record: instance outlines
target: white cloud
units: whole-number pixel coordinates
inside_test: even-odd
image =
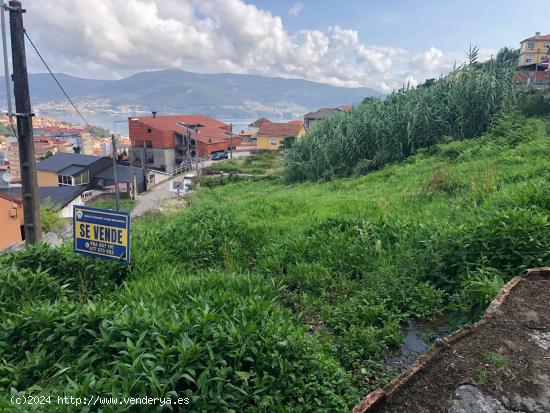
[[[337,26],[330,27],[323,31],[305,29],[291,34],[285,27],[281,18],[242,0],[94,0],[92,7],[89,0],[58,0],[54,2],[27,0],[26,6],[25,25],[30,35],[56,71],[64,71],[77,75],[114,78],[143,70],[174,68],[208,73],[219,72],[252,73],[271,76],[301,78],[343,86],[368,86],[387,92],[409,81],[413,84],[424,81],[427,77],[436,77],[451,70],[455,60],[459,63],[465,59],[465,53],[448,53],[433,47],[422,53],[414,54],[395,46],[373,45],[360,40],[357,31]],[[31,71],[44,71],[41,67],[31,63]],[[480,56],[485,57],[492,51],[483,51]]]
[[[301,12],[304,8],[304,6],[302,3],[298,2],[297,2],[290,8],[288,12],[289,16],[293,17],[297,17]]]

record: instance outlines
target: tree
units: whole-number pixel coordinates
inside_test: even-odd
[[[41,156],[41,160],[43,160],[52,156],[53,156],[53,153],[51,151],[47,151],[45,155],[42,158]]]
[[[87,131],[94,137],[109,137],[110,135],[110,131],[111,130],[96,126],[93,126],[89,125],[91,126],[86,127],[86,131]]]
[[[43,232],[45,233],[50,231],[61,227],[64,225],[64,221],[61,217],[60,210],[57,206],[52,203],[51,198],[47,198],[41,205],[40,210],[40,215],[42,227]]]
[[[520,54],[520,50],[506,47],[502,47],[499,51],[496,58],[497,62],[503,63],[512,62],[517,62],[519,59]]]

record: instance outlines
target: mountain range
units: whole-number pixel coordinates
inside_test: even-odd
[[[345,88],[299,79],[274,78],[256,75],[224,74],[198,74],[175,69],[142,72],[117,80],[86,79],[61,73],[55,75],[85,115],[103,112],[108,119],[105,123],[112,123],[111,117],[131,116],[156,111],[160,114],[177,113],[199,113],[222,119],[252,119],[264,116],[277,119],[301,118],[305,112],[324,107],[336,107],[342,105],[359,104],[365,97],[374,96],[383,97],[382,93],[370,88]],[[46,73],[29,74],[31,98],[35,112],[47,116],[51,115],[63,118],[63,112],[74,117],[74,111],[67,103],[66,99],[50,75]]]

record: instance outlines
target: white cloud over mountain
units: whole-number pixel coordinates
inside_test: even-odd
[[[450,71],[455,62],[460,63],[465,59],[465,54],[447,53],[433,47],[420,54],[413,54],[399,47],[369,44],[367,39],[360,40],[357,31],[337,26],[330,27],[323,31],[303,30],[292,33],[286,29],[281,18],[241,0],[93,0],[57,0],[53,2],[38,0],[26,0],[25,5],[28,11],[24,18],[28,32],[56,70],[74,74],[101,77],[116,77],[143,70],[173,68],[202,72],[229,72],[300,78],[343,86],[368,86],[387,92],[409,81],[414,84]],[[301,9],[298,2],[288,13],[298,15]],[[30,69],[36,71],[43,69],[33,65]],[[486,56],[495,51],[483,51]]]

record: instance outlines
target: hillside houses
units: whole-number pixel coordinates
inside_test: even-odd
[[[257,150],[278,150],[282,148],[286,139],[294,139],[302,137],[306,131],[303,122],[299,120],[296,120],[285,123],[264,122],[260,127],[257,134]]]
[[[520,54],[518,62],[518,70],[515,77],[516,82],[527,87],[542,88],[550,88],[550,34],[544,35],[537,31],[534,36],[528,38],[520,42]]]
[[[353,107],[349,105],[346,105],[335,108],[322,108],[314,112],[310,112],[304,115],[304,125],[306,130],[311,128],[313,124],[319,121],[323,120],[340,112],[344,112],[351,111]]]
[[[152,116],[132,118],[129,119],[129,133],[132,144],[133,159],[139,165],[143,157],[145,167],[159,169],[165,171],[172,171],[182,162],[199,157],[209,156],[214,153],[229,150],[231,146],[234,148],[241,143],[238,135],[231,135],[230,125],[202,115],[179,115],[159,116],[154,112]]]

